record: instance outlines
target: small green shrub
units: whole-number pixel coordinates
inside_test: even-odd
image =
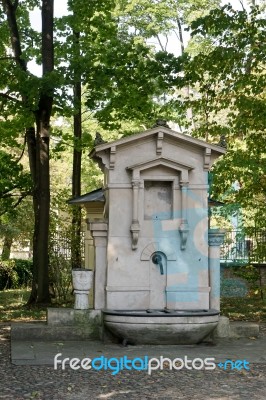
[[[10,260],[4,261],[0,260],[0,290],[10,289],[13,288],[17,288],[18,286],[19,278],[17,273],[15,269],[15,260]]]
[[[26,287],[30,286],[32,280],[32,276],[33,264],[31,260],[15,259],[7,260],[4,261],[0,260],[0,290],[11,289],[15,289],[19,287]]]
[[[15,259],[15,271],[17,272],[18,276],[18,283],[19,287],[28,287],[31,285],[33,273],[33,261],[31,260],[17,259]]]
[[[68,301],[72,291],[72,276],[71,272],[72,270],[71,265],[71,261],[66,259],[65,256],[55,252],[50,252],[49,259],[50,260],[49,267],[49,271],[50,289],[53,293],[52,294],[55,299],[58,303],[64,303]]]
[[[251,294],[260,294],[260,295],[263,300],[265,290],[265,286],[261,285],[261,281],[260,270],[254,266],[252,265],[246,265],[248,266],[235,267],[233,270],[233,274],[238,277],[245,279],[248,284]]]

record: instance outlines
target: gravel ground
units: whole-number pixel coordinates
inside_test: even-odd
[[[212,371],[189,371],[185,370],[175,371],[166,370],[153,372],[150,377],[146,372],[136,371],[124,371],[114,376],[108,371],[74,371],[70,369],[54,371],[53,367],[43,366],[15,366],[10,363],[10,333],[8,325],[1,325],[0,330],[0,399],[12,400],[29,399],[58,400],[109,399],[113,400],[132,399],[146,400],[155,398],[164,400],[177,399],[200,399],[241,400],[266,399],[266,388],[265,384],[266,364],[250,364],[250,371],[243,370],[239,372],[216,369]]]

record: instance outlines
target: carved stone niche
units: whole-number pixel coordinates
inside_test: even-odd
[[[181,240],[180,246],[183,251],[186,247],[186,243],[189,231],[189,226],[187,218],[187,193],[189,181],[188,179],[189,173],[194,167],[190,165],[181,163],[171,159],[163,157],[158,157],[153,159],[127,167],[132,173],[132,202],[133,206],[132,215],[132,223],[130,229],[132,237],[132,249],[136,250],[138,246],[138,242],[141,231],[141,226],[140,221],[157,220],[170,220],[174,218],[174,212],[177,207],[181,211],[181,221],[179,229]],[[177,204],[176,191],[181,192],[180,200],[180,204]],[[144,191],[144,195],[140,196],[140,190]],[[160,174],[164,170],[164,175]]]

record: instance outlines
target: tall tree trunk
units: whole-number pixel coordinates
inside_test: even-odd
[[[36,122],[36,134],[34,138],[32,130],[28,130],[28,145],[30,144],[29,156],[30,158],[30,165],[34,171],[32,174],[34,182],[33,199],[34,205],[35,219],[33,243],[33,253],[34,273],[32,291],[29,301],[29,303],[35,302],[45,304],[50,303],[49,284],[49,229],[50,207],[50,170],[49,165],[50,119],[52,110],[53,98],[53,91],[43,87],[40,93],[38,109],[35,114]],[[54,68],[53,27],[53,0],[42,0],[42,55],[43,77],[49,76]]]
[[[54,18],[53,14],[54,0],[42,0],[42,55],[43,77],[48,78],[40,90],[38,102],[38,110],[31,113],[35,118],[36,130],[32,127],[27,127],[26,132],[30,168],[33,184],[33,203],[35,218],[35,225],[33,241],[33,281],[32,292],[28,303],[50,303],[49,288],[48,269],[49,263],[48,250],[49,228],[50,200],[49,154],[49,142],[50,120],[52,110],[53,98],[53,90],[46,84],[49,80],[49,75],[54,69],[53,23]],[[19,1],[2,0],[5,11],[10,32],[10,36],[12,48],[17,66],[24,72],[27,72],[27,65],[22,56],[22,47],[19,32],[16,13],[19,5]],[[22,101],[29,111],[29,102],[27,96],[23,95]]]
[[[26,129],[26,139],[28,150],[28,154],[30,170],[33,184],[33,189],[32,194],[34,214],[34,234],[32,242],[33,258],[33,272],[31,292],[30,296],[28,300],[28,304],[36,303],[37,298],[37,268],[38,264],[37,263],[38,259],[37,254],[37,246],[38,234],[37,236],[38,224],[37,218],[38,212],[38,200],[36,188],[37,188],[36,165],[37,161],[36,152],[36,136],[34,127],[29,127],[31,128]]]
[[[37,272],[37,303],[50,303],[49,286],[49,228],[50,206],[50,174],[49,165],[50,119],[52,110],[53,98],[53,91],[43,87],[40,96],[38,111],[36,115],[37,136],[36,141],[36,155],[37,159],[36,166],[36,172],[37,182],[36,193],[38,201],[38,207],[36,219],[36,240]],[[53,25],[53,12],[54,0],[42,0],[42,55],[43,77],[49,75],[54,69]]]
[[[72,197],[77,197],[81,195],[81,167],[82,151],[81,147],[82,129],[81,102],[81,79],[80,74],[77,66],[74,73],[75,74],[74,91],[74,103],[75,109],[74,118],[74,143],[73,160],[72,183]],[[71,258],[72,268],[81,267],[82,260],[81,259],[81,210],[79,206],[74,206],[72,210],[72,223]],[[74,32],[74,47],[77,56],[79,57],[80,53],[79,46],[79,39],[80,35],[79,32]]]

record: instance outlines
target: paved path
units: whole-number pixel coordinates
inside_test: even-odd
[[[0,363],[0,399],[13,400],[27,399],[58,400],[109,399],[113,400],[132,399],[146,400],[155,398],[164,400],[179,399],[239,400],[266,399],[265,379],[266,375],[266,333],[260,335],[258,339],[223,340],[215,345],[183,346],[136,346],[122,347],[115,345],[104,345],[99,342],[15,342],[11,345],[12,363],[10,357],[10,334],[8,325],[1,325],[0,347],[1,356]],[[53,356],[59,352],[64,357],[91,358],[104,356],[109,358],[126,356],[130,358],[147,356],[152,357],[158,357],[162,355],[171,359],[178,358],[184,359],[185,355],[191,359],[199,357],[214,357],[216,363],[223,362],[228,358],[233,360],[246,359],[249,363],[250,370],[231,370],[217,367],[213,370],[189,370],[185,368],[178,370],[169,370],[169,364],[165,363],[165,369],[153,371],[150,376],[146,371],[124,370],[113,376],[111,371],[73,370],[67,366],[65,370],[53,368]]]

